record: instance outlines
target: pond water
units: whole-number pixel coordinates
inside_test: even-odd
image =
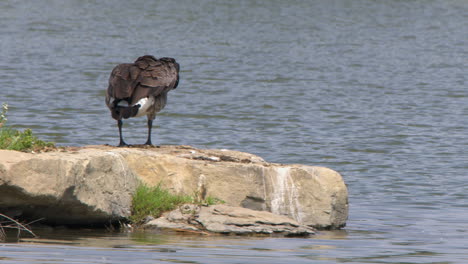
[[[39,240],[0,244],[0,261],[7,263],[115,263],[131,261],[137,263],[332,263],[343,262],[370,263],[468,263],[468,81],[468,2],[464,0],[390,1],[359,0],[303,1],[88,1],[25,1],[5,0],[0,2],[0,102],[9,103],[8,124],[19,129],[30,128],[41,138],[62,145],[118,144],[118,130],[103,102],[108,77],[115,64],[132,61],[144,54],[173,57],[181,64],[181,80],[178,88],[170,92],[168,105],[156,119],[153,140],[154,144],[181,144],[204,148],[226,148],[254,153],[272,162],[309,164],[329,167],[341,173],[349,188],[350,215],[345,230],[321,233],[308,239],[179,236],[172,234],[117,234],[81,231],[71,234],[67,231],[44,233]],[[146,118],[136,118],[125,122],[124,135],[128,143],[143,143],[146,139]]]

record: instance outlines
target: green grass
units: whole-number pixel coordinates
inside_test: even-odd
[[[144,217],[151,216],[157,218],[161,216],[165,212],[173,210],[178,206],[187,203],[214,205],[213,204],[225,203],[217,198],[208,197],[204,200],[200,201],[193,196],[185,195],[176,195],[172,194],[167,190],[163,189],[159,183],[157,186],[152,187],[142,184],[137,189],[133,196],[132,207],[132,214],[130,217],[130,221],[137,225],[143,223]]]
[[[2,105],[2,110],[0,113],[0,149],[14,150],[21,151],[39,151],[52,148],[55,148],[55,143],[47,142],[40,140],[35,136],[33,134],[31,130],[27,129],[22,132],[6,126],[7,119],[6,114],[8,110],[8,105],[4,103]]]
[[[226,202],[222,200],[217,198],[211,197],[207,197],[207,198],[199,203],[202,203],[200,204],[207,205],[223,204]]]
[[[137,189],[133,197],[132,210],[132,214],[130,220],[134,223],[138,224],[142,222],[144,218],[148,216],[152,216],[156,218],[160,216],[164,212],[169,211],[175,209],[179,205],[186,203],[190,203],[193,199],[191,197],[182,195],[173,195],[167,190],[162,189],[160,185],[150,187],[146,185],[140,185]]]
[[[38,151],[42,149],[49,148],[54,148],[56,144],[49,142],[45,142],[41,140],[34,136],[31,130],[27,129],[22,132],[8,127],[2,127],[0,130],[0,149],[14,150],[21,151]]]

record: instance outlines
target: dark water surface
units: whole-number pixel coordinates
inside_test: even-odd
[[[103,233],[96,237],[82,233],[73,235],[73,243],[47,242],[53,234],[44,234],[41,241],[0,244],[0,263],[125,263],[330,263],[345,262],[368,263],[468,263],[468,0],[430,1],[375,1],[369,0],[293,1],[25,1],[4,0],[0,2],[0,101],[10,104],[8,123],[18,128],[31,128],[40,138],[64,145],[118,144],[117,126],[103,103],[109,72],[118,63],[129,62],[144,54],[175,57],[182,66],[180,87],[170,93],[168,105],[157,118],[153,141],[157,144],[184,144],[204,148],[227,148],[255,153],[272,162],[300,163],[330,167],[343,175],[350,192],[350,216],[345,231],[325,232],[311,239],[278,239],[224,238],[126,234],[114,235]],[[124,133],[128,143],[143,143],[146,138],[145,118],[126,121]]]

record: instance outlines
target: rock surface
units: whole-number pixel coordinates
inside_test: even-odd
[[[267,235],[277,234],[287,236],[308,236],[316,233],[313,228],[301,224],[294,220],[287,217],[263,211],[255,211],[247,208],[235,207],[225,205],[201,206],[186,204],[170,212],[165,213],[162,217],[151,221],[145,224],[145,228],[166,228],[187,231],[210,232],[215,233],[240,235],[253,234],[269,234]]]
[[[0,212],[14,212],[14,217],[22,217],[34,220],[43,218],[42,223],[62,225],[62,224],[81,225],[102,223],[117,220],[130,214],[131,200],[131,195],[138,185],[138,176],[131,171],[123,158],[115,153],[102,151],[92,151],[92,148],[77,152],[52,152],[37,154],[32,154],[13,151],[0,150]]]
[[[89,224],[109,222],[129,216],[131,208],[131,196],[140,182],[150,185],[160,184],[175,193],[196,194],[202,199],[209,196],[224,200],[227,205],[244,207],[260,211],[266,211],[289,217],[302,224],[319,228],[338,228],[345,225],[348,214],[348,198],[347,189],[341,176],[336,172],[326,168],[301,165],[287,165],[268,163],[261,158],[252,154],[226,150],[206,150],[196,149],[189,146],[164,146],[157,148],[118,148],[107,146],[88,146],[79,148],[69,148],[59,151],[36,154],[0,150],[0,212],[14,212],[18,215],[32,219],[44,218],[45,223],[60,224]]]

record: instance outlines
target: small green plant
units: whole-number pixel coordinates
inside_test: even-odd
[[[206,199],[202,201],[203,204],[210,205],[223,204],[226,202],[220,199],[208,196],[208,197],[204,198]]]
[[[226,202],[222,200],[211,196],[205,197],[204,196],[200,191],[195,191],[193,196],[192,197],[193,201],[192,203],[199,205],[208,206],[210,205],[223,204]]]
[[[0,149],[23,151],[40,150],[44,148],[50,147],[50,148],[54,147],[54,144],[49,142],[45,142],[39,139],[33,135],[31,130],[29,129],[24,130],[23,132],[6,127],[2,127],[0,131]]]
[[[6,115],[6,114],[8,110],[8,104],[4,103],[2,105],[2,111],[0,115],[0,128],[2,127],[7,120]]]
[[[142,223],[147,216],[151,216],[156,218],[161,216],[164,212],[173,210],[182,204],[189,203],[201,205],[211,205],[223,203],[225,202],[221,200],[213,197],[208,197],[203,200],[198,199],[196,193],[194,196],[184,195],[176,195],[172,194],[167,190],[163,189],[159,183],[157,186],[152,187],[142,184],[137,189],[133,196],[132,207],[132,214],[130,217],[130,221],[137,225]]]
[[[14,150],[21,151],[38,151],[50,148],[55,148],[55,144],[50,142],[46,142],[38,139],[37,137],[33,135],[31,129],[27,129],[22,132],[11,128],[5,125],[7,120],[8,120],[6,116],[8,109],[8,105],[4,103],[2,105],[2,111],[0,115],[0,149]]]
[[[183,195],[176,195],[172,194],[167,190],[161,188],[160,184],[156,186],[152,187],[147,186],[142,184],[137,188],[136,192],[133,197],[132,210],[132,214],[130,220],[134,223],[138,224],[142,223],[144,218],[148,216],[160,217],[163,212],[169,211],[175,209],[179,205],[192,202],[192,197]]]

